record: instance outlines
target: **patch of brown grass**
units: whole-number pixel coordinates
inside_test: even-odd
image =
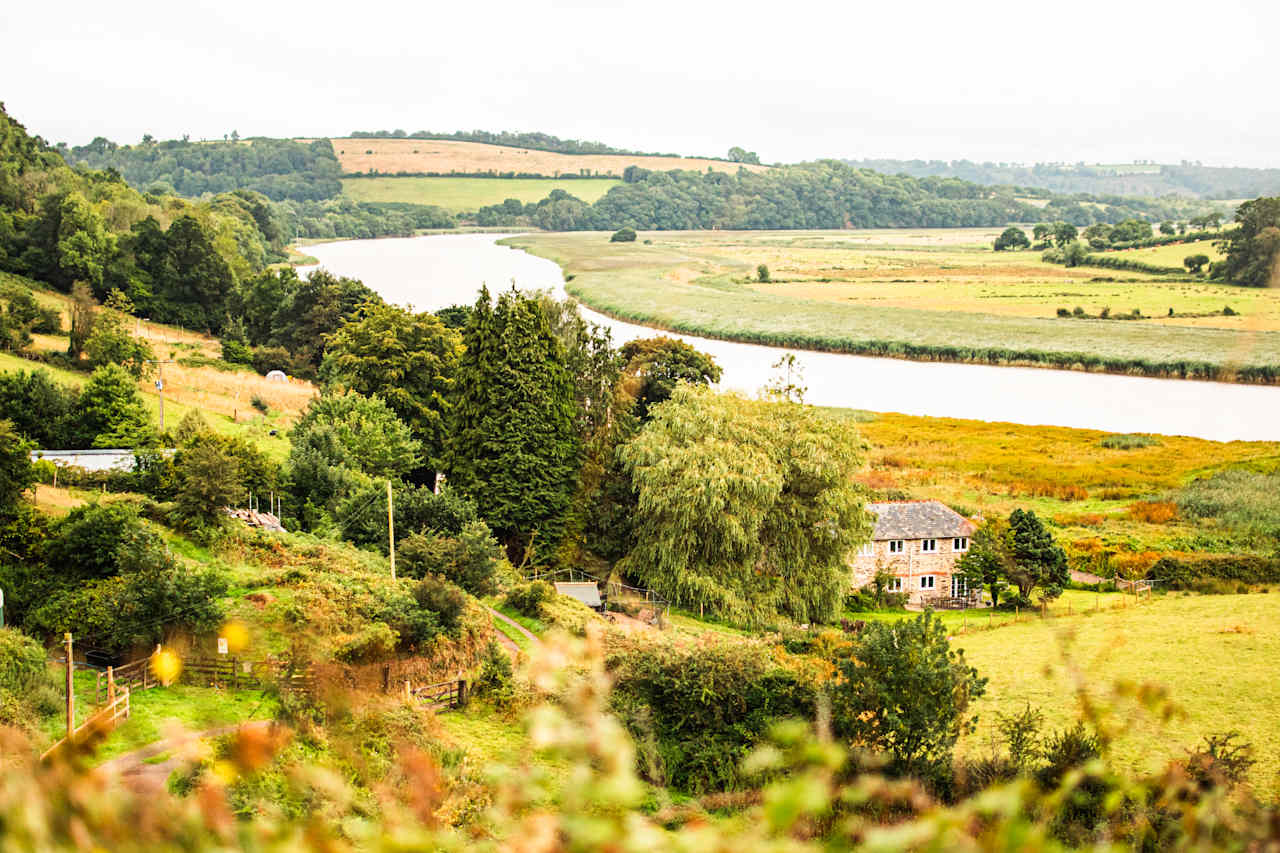
[[[1130,505],[1128,509],[1128,516],[1135,520],[1153,524],[1165,524],[1177,518],[1178,514],[1177,506],[1172,502],[1148,501],[1139,501]]]

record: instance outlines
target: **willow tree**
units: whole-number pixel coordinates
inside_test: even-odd
[[[621,451],[640,498],[635,519],[635,545],[621,565],[624,570],[672,601],[738,620],[762,623],[780,614],[802,622],[825,622],[835,619],[852,578],[847,560],[853,548],[868,538],[870,526],[861,495],[851,478],[863,462],[863,444],[852,425],[796,403],[759,401],[680,384],[667,402],[654,407],[649,425]]]
[[[581,442],[578,430],[574,380],[566,365],[566,353],[538,299],[511,290],[501,293],[494,305],[486,287],[473,308],[463,336],[464,350],[459,360],[446,456],[449,485],[474,501],[481,515],[502,541],[514,562],[532,539],[537,559],[549,559],[562,539],[579,468]]]

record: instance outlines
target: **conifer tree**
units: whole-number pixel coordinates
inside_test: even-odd
[[[483,288],[464,331],[464,351],[459,363],[447,454],[449,485],[473,501],[515,562],[533,538],[535,559],[547,560],[560,543],[576,482],[580,454],[573,381],[567,369],[565,353],[537,299],[512,290],[501,294],[494,305],[487,288]]]

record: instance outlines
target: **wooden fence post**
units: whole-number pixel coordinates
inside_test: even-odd
[[[116,693],[113,668],[114,667],[108,666],[107,671],[107,700],[109,705],[113,705],[116,698]]]
[[[73,640],[71,632],[65,632],[64,637],[66,659],[65,664],[66,698],[66,737],[69,742],[74,734],[74,694],[73,671]]]
[[[230,658],[231,672],[231,682],[233,692],[238,690],[238,669],[239,671],[238,659],[235,655]]]
[[[405,700],[409,702],[412,698],[412,693],[409,679],[404,682],[404,688]]]
[[[464,679],[459,679],[457,685],[458,694],[457,707],[461,708],[466,706],[468,700],[467,687],[467,681]]]
[[[384,694],[389,693],[390,687],[390,664],[384,664],[382,668],[382,691]]]

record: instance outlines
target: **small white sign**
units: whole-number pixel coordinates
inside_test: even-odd
[[[155,380],[155,387],[158,392],[163,391],[163,382],[160,380]]]
[[[217,642],[218,644],[218,654],[225,655],[229,653],[228,642],[227,638],[219,637]]]

